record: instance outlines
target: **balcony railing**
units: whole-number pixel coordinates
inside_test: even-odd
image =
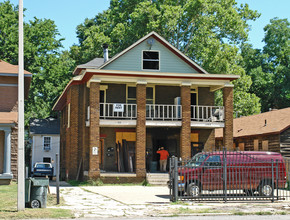
[[[100,103],[100,118],[103,119],[136,120],[137,116],[137,104],[112,103]],[[182,118],[182,105],[172,105],[150,104],[146,104],[146,120],[176,121],[181,120]],[[224,106],[209,106],[191,105],[191,121],[214,122],[224,122]]]
[[[146,119],[151,120],[181,120],[181,115],[182,112],[181,107],[182,109],[181,105],[169,105],[151,104],[147,104],[146,107]]]
[[[100,118],[103,119],[131,119],[129,120],[136,119],[137,117],[137,106],[136,104],[132,104],[114,103],[101,103],[100,106]]]
[[[191,108],[191,120],[194,121],[199,121],[216,122],[224,122],[224,107],[222,106],[206,106],[196,105],[192,105]]]

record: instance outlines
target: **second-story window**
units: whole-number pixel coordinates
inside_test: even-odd
[[[44,137],[43,138],[43,146],[45,151],[47,151],[51,150],[51,137],[46,136]]]
[[[143,68],[141,69],[146,70],[159,70],[160,67],[159,62],[159,52],[157,51],[143,51]]]

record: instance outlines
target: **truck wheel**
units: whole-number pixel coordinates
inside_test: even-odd
[[[188,185],[187,190],[187,196],[191,196],[198,197],[201,193],[201,188],[198,184],[194,183],[192,183]]]
[[[261,182],[261,183],[259,187],[259,194],[260,196],[264,196],[269,197],[273,195],[273,190],[272,185],[270,181],[265,181]]]
[[[37,200],[32,200],[30,203],[31,208],[40,208],[40,202]]]

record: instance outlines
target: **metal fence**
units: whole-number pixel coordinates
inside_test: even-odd
[[[224,201],[245,200],[268,200],[273,202],[276,200],[290,200],[289,175],[289,160],[283,159],[280,154],[271,152],[258,152],[242,151],[231,152],[224,150],[223,151],[207,152],[199,153],[189,160],[181,161],[174,157],[170,158],[169,168],[170,178],[169,183],[171,201],[184,200],[195,200],[199,201],[206,200],[220,200]]]

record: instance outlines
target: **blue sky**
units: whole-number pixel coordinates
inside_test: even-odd
[[[64,37],[63,46],[67,49],[74,44],[78,43],[76,36],[76,26],[82,23],[85,19],[94,17],[96,14],[105,10],[109,7],[110,0],[23,0],[24,7],[27,9],[25,13],[25,22],[34,18],[32,17],[43,18],[48,18],[54,20],[62,37]],[[268,24],[272,18],[276,17],[283,18],[287,18],[290,22],[290,0],[237,0],[238,3],[248,3],[250,8],[261,13],[261,17],[254,22],[249,23],[252,27],[249,36],[250,43],[252,43],[255,48],[262,48],[263,46],[262,40],[264,36],[264,32],[263,30],[264,26]],[[19,0],[10,0],[14,5],[18,4]],[[0,0],[1,3],[5,0]]]

